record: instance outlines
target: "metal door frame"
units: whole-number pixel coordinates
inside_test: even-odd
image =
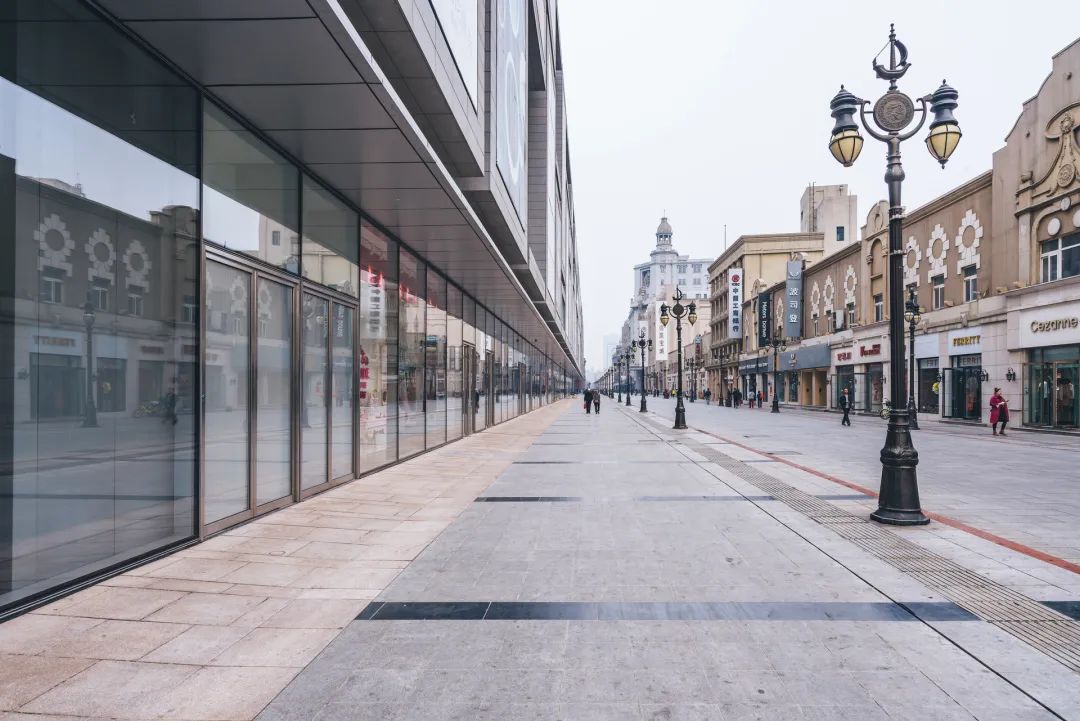
[[[326,480],[308,488],[301,488],[301,437],[300,416],[303,399],[303,325],[297,325],[301,332],[296,342],[299,358],[298,373],[296,373],[298,402],[294,416],[296,425],[295,488],[297,501],[322,492],[331,487],[355,479],[358,467],[358,414],[357,383],[352,383],[352,472],[333,478],[332,456],[333,440],[333,403],[327,400],[325,409],[326,421],[326,441],[324,450],[326,473]],[[352,308],[352,361],[354,374],[358,367],[359,300],[355,298],[312,283],[302,282],[298,284],[297,314],[299,321],[303,321],[302,308],[304,294],[311,295],[328,302],[328,324],[333,319],[333,307],[335,303]],[[324,386],[324,400],[333,387],[333,333],[328,325],[326,338],[327,365],[329,382]]]
[[[245,521],[295,503],[298,484],[298,436],[296,422],[298,388],[295,373],[290,376],[290,400],[293,410],[290,414],[290,494],[257,506],[256,472],[257,458],[258,351],[257,300],[259,279],[264,278],[288,287],[293,297],[292,321],[294,332],[291,352],[294,369],[299,345],[295,331],[298,310],[296,300],[300,282],[296,277],[286,272],[263,266],[204,244],[205,252],[200,283],[205,297],[205,280],[211,261],[248,275],[249,283],[248,314],[247,420],[248,424],[247,509],[207,524],[205,520],[206,485],[205,460],[205,386],[199,396],[200,455],[199,468],[198,537],[204,538]],[[206,312],[208,305],[204,297],[201,303],[203,325],[201,331],[201,353],[197,364],[200,381],[206,377]]]
[[[476,380],[476,349],[474,345],[463,341],[462,348],[462,405],[463,421],[462,437],[466,437],[475,433],[475,424],[476,402],[475,392]]]

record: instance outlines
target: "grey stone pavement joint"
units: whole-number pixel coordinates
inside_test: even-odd
[[[264,721],[291,719],[563,719],[710,719],[981,719],[987,721],[1080,718],[1080,676],[989,622],[922,613],[918,609],[949,608],[951,600],[783,502],[760,499],[762,491],[714,459],[754,461],[753,453],[692,430],[677,433],[642,423],[640,416],[607,406],[601,415],[585,415],[571,406],[480,495],[485,497],[606,499],[602,502],[483,502],[470,504],[258,717]],[[810,495],[839,495],[835,486],[775,463],[750,466]],[[707,607],[760,610],[761,615],[714,612],[718,619],[670,617],[662,609]],[[1060,579],[1031,565],[1046,576],[1044,600],[1072,601]],[[848,609],[848,615],[825,620],[809,611],[769,616],[767,608]],[[632,501],[692,496],[755,496],[750,502]],[[887,608],[920,617],[908,623],[861,610]],[[864,501],[817,499],[857,514],[865,509]],[[600,609],[634,609],[611,621]],[[399,612],[420,605],[427,615]],[[503,619],[486,616],[492,608],[502,609]],[[553,442],[573,435],[572,446]],[[398,609],[381,620],[379,609]]]

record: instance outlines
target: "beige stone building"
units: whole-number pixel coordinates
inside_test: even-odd
[[[906,215],[904,222],[904,285],[914,290],[922,312],[913,346],[905,351],[915,359],[914,397],[920,414],[954,422],[987,423],[992,389],[1000,386],[1009,402],[1012,424],[1069,431],[1080,427],[1077,393],[1080,379],[1080,148],[1076,125],[1080,118],[1080,40],[1053,57],[1052,70],[1034,97],[1025,102],[1018,120],[993,158],[991,169]],[[802,332],[776,360],[780,378],[778,393],[782,402],[822,408],[834,408],[841,389],[849,388],[857,411],[876,412],[890,395],[887,385],[889,374],[887,246],[887,205],[881,201],[868,211],[859,244],[837,250],[816,262],[809,257],[803,279]],[[771,386],[767,373],[773,369],[771,359],[745,331],[741,363],[743,388]],[[748,291],[742,312],[757,323],[759,293],[780,291],[780,285]]]

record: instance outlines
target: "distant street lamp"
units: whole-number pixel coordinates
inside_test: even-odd
[[[615,374],[615,384],[618,396],[617,402],[622,404],[622,374],[621,357],[622,353],[621,348],[617,347],[615,354],[612,359],[613,363],[613,370]]]
[[[910,429],[919,430],[917,418],[917,411],[914,397],[915,375],[915,355],[914,344],[916,327],[921,319],[921,309],[917,300],[915,287],[911,285],[908,289],[908,299],[906,304],[904,317],[908,324],[909,332],[909,363],[908,386],[908,410],[910,421]]]
[[[639,412],[643,413],[647,412],[646,397],[645,374],[645,369],[646,349],[652,350],[652,339],[646,340],[646,332],[644,328],[639,331],[639,339],[631,342],[640,349],[641,363],[641,369],[640,373],[641,381],[641,395]]]
[[[686,297],[677,286],[673,298],[674,306],[670,307],[662,303],[660,310],[660,321],[665,328],[671,316],[676,319],[677,342],[677,396],[674,429],[686,429],[685,410],[683,402],[683,351],[681,339],[682,320],[685,316],[692,327],[697,321],[696,305],[692,300],[688,306],[683,306],[680,301]]]
[[[786,343],[782,337],[771,337],[767,342],[772,349],[773,353],[773,381],[771,413],[780,413],[778,392],[779,386],[779,380],[778,359],[779,353],[786,351]]]
[[[89,428],[98,427],[95,400],[95,386],[93,340],[93,330],[96,319],[95,309],[88,291],[86,301],[83,306],[83,317],[86,334],[86,360],[87,364],[86,377],[86,399],[82,427]]]
[[[627,407],[631,407],[631,389],[632,385],[631,364],[634,354],[634,341],[631,339],[630,344],[627,348],[625,353],[627,385],[625,404]]]
[[[900,143],[918,133],[932,112],[933,116],[925,143],[930,153],[943,167],[957,146],[962,134],[952,111],[957,107],[958,92],[944,83],[930,95],[918,98],[920,117],[914,129],[908,131],[916,116],[915,102],[897,89],[897,82],[909,70],[908,51],[890,26],[888,68],[874,60],[873,67],[878,78],[889,82],[888,91],[873,104],[873,126],[868,122],[866,108],[870,103],[841,88],[829,105],[835,122],[828,148],[836,160],[846,167],[853,165],[864,144],[854,113],[859,113],[862,126],[871,137],[887,144],[885,180],[890,198],[888,272],[891,406],[885,445],[880,454],[882,470],[878,509],[870,516],[875,521],[897,525],[927,524],[930,520],[921,512],[916,471],[918,456],[910,436],[909,414],[902,397],[904,345],[903,249],[901,189],[905,175],[901,162]]]

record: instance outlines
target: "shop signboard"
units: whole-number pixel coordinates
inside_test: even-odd
[[[727,336],[730,339],[742,338],[742,326],[743,276],[741,267],[727,270],[727,275],[729,298],[729,306]]]
[[[803,263],[800,259],[787,262],[786,296],[784,307],[784,336],[789,339],[802,338],[802,285]]]
[[[759,347],[763,347],[767,345],[771,337],[771,293],[763,292],[757,297],[758,315],[758,343]]]
[[[981,346],[982,334],[981,327],[976,326],[949,331],[947,335],[947,340],[948,356],[980,354],[982,351]]]
[[[1019,313],[1019,332],[1020,348],[1036,348],[1063,345],[1080,344],[1080,302],[1073,302],[1024,310]]]

